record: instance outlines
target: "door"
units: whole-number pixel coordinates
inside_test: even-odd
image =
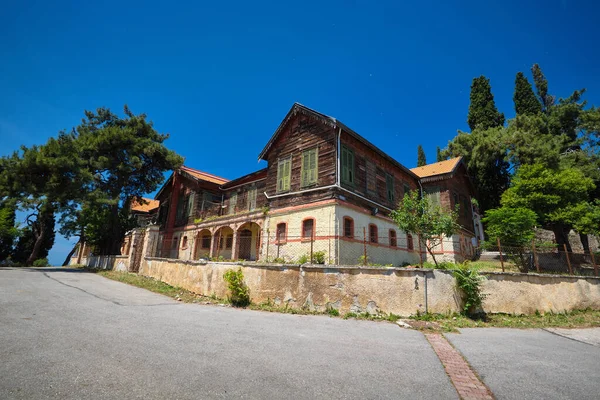
[[[240,232],[239,241],[239,252],[238,257],[239,259],[250,260],[252,259],[252,233],[250,229],[245,229]]]

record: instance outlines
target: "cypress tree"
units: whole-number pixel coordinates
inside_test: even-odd
[[[555,103],[555,96],[549,95],[548,92],[548,82],[541,69],[538,64],[534,64],[531,69],[533,76],[534,82],[539,100],[542,106],[542,111],[547,114],[549,114],[551,106]]]
[[[424,151],[421,145],[418,145],[418,154],[417,167],[419,167],[423,166],[427,164],[426,160],[426,156]]]
[[[438,146],[437,145],[436,152],[436,161],[439,162],[444,160],[443,156],[442,156],[440,147]]]
[[[517,115],[536,115],[542,111],[542,106],[536,97],[531,85],[522,72],[518,72],[516,75],[515,84],[515,90],[513,98],[515,109]]]
[[[505,116],[497,110],[491,88],[489,79],[484,76],[474,78],[471,86],[470,99],[470,103],[468,115],[468,123],[471,130],[480,129],[485,130],[496,127],[503,126],[505,121]]]

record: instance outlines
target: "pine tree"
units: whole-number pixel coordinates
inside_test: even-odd
[[[436,161],[439,162],[444,160],[443,155],[442,155],[440,147],[438,146],[436,149]]]
[[[468,123],[471,130],[480,129],[484,130],[496,127],[503,126],[505,121],[505,116],[497,110],[491,88],[489,79],[484,76],[474,78],[471,86],[470,99],[470,103],[468,115]]]
[[[8,258],[12,251],[14,242],[19,230],[15,225],[16,209],[14,205],[9,202],[0,203],[0,263]]]
[[[515,107],[516,115],[536,115],[542,111],[542,106],[538,100],[529,82],[522,72],[518,72],[515,81],[515,90],[513,98]]]
[[[417,167],[419,167],[423,166],[427,164],[426,160],[426,156],[424,151],[421,145],[418,145],[418,150],[417,148],[418,154]]]
[[[23,230],[11,257],[12,260],[19,263],[31,263],[38,259],[47,258],[49,252],[54,244],[55,238],[55,218],[53,212],[38,214],[36,219],[28,222],[29,226]],[[39,247],[35,253],[35,260],[30,260],[30,257],[33,252],[39,237],[41,237]]]
[[[555,102],[555,96],[548,94],[548,82],[541,69],[538,64],[534,64],[531,69],[533,76],[534,82],[539,100],[542,106],[542,111],[547,114],[549,114],[552,106]]]

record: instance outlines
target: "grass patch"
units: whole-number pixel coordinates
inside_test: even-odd
[[[229,303],[224,299],[220,299],[215,296],[203,296],[179,287],[174,287],[163,282],[155,279],[138,275],[134,273],[122,272],[107,270],[98,270],[93,272],[106,278],[121,282],[167,296],[179,301],[187,303],[197,303],[201,302],[213,304],[224,304]]]
[[[543,313],[537,312],[532,315],[489,314],[479,319],[472,319],[459,314],[422,314],[408,318],[411,320],[434,322],[440,326],[441,330],[446,331],[454,331],[458,328],[491,327],[520,328],[518,329],[545,328],[551,327],[564,328],[577,328],[600,327],[600,311],[594,310],[582,310],[562,313]]]

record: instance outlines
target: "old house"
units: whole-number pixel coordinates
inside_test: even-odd
[[[160,238],[153,245],[155,256],[185,259],[215,258],[293,262],[304,261],[317,254],[318,261],[330,264],[355,264],[364,262],[365,253],[369,263],[400,265],[419,263],[420,254],[426,256],[417,239],[400,231],[388,215],[409,190],[420,190],[420,184],[438,203],[451,205],[460,204],[460,220],[463,231],[438,250],[448,258],[464,258],[472,254],[472,239],[477,237],[471,205],[473,190],[461,159],[456,159],[410,170],[338,120],[299,104],[295,103],[258,156],[268,164],[265,168],[230,181],[186,166],[174,171],[155,198],[160,204],[157,220]]]

